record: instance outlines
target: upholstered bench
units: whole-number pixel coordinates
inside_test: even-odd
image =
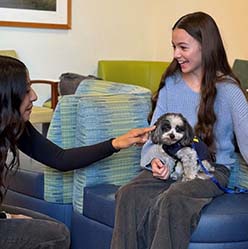
[[[203,209],[200,221],[197,228],[193,233],[189,249],[248,249],[248,194],[225,194],[214,199],[212,203]],[[114,197],[117,190],[118,186],[111,184],[102,184],[94,187],[86,187],[84,190],[84,209],[82,215],[76,212],[73,213],[72,224],[73,248],[79,248],[79,245],[84,245],[83,249],[109,249],[112,235],[112,230],[114,223],[114,214],[115,204]],[[75,231],[81,231],[79,233]]]

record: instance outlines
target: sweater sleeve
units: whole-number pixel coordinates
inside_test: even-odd
[[[119,152],[112,145],[112,139],[93,145],[74,148],[67,149],[63,149],[56,145],[46,138],[35,129],[30,122],[26,122],[26,127],[18,142],[17,146],[21,151],[29,156],[34,159],[52,168],[62,171],[67,171],[71,170],[85,167],[95,162],[105,158],[111,155],[115,152]]]
[[[248,163],[248,104],[247,100],[242,91],[238,88],[234,86],[233,86],[230,92],[231,96],[230,97],[230,102],[231,110],[234,126],[234,130],[239,148],[240,151],[246,162]]]

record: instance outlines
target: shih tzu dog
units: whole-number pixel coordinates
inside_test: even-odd
[[[186,119],[182,114],[174,113],[166,113],[157,120],[155,124],[156,128],[151,134],[151,141],[158,147],[155,150],[157,155],[149,155],[150,158],[154,158],[160,154],[159,157],[162,162],[169,167],[170,171],[170,177],[175,180],[189,181],[196,178],[207,179],[209,178],[209,175],[204,172],[200,164],[201,162],[207,170],[207,172],[213,172],[214,170],[210,163],[212,161],[211,156],[207,147],[202,141],[194,137],[193,129]]]

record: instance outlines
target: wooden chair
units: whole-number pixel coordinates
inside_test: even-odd
[[[46,80],[40,79],[42,80],[31,80],[31,84],[46,84],[50,85],[51,89],[51,101],[47,101],[42,107],[40,106],[34,106],[30,117],[30,121],[35,124],[40,123],[44,124],[42,130],[44,129],[45,131],[45,125],[47,130],[48,129],[50,121],[51,121],[53,113],[54,110],[58,101],[58,81]],[[15,50],[0,50],[0,55],[9,56],[14,58],[18,58],[18,56]]]
[[[51,119],[52,119],[53,113],[58,101],[58,81],[46,80],[40,79],[42,80],[31,80],[31,84],[46,84],[50,85],[51,91],[51,100],[49,101],[45,102],[43,106],[34,106],[30,117],[30,122],[34,124],[42,123],[42,132],[45,136],[47,134],[47,130],[48,130]]]

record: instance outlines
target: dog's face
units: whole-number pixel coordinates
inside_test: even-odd
[[[170,145],[174,144],[178,142],[183,146],[186,146],[191,144],[194,136],[192,128],[188,122],[181,114],[177,113],[167,113],[163,115],[156,121],[155,126],[156,124],[156,128],[151,134],[151,139],[154,144],[163,144]]]

